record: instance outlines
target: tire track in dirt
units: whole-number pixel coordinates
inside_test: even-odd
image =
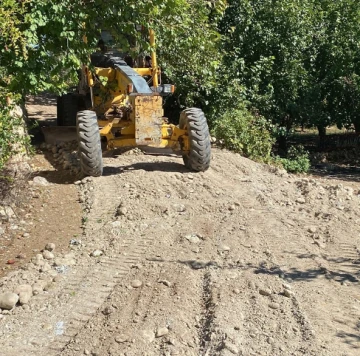
[[[44,317],[44,323],[59,329],[50,339],[48,330],[39,328],[43,319],[41,315],[35,320],[25,320],[23,324],[25,328],[33,330],[30,336],[22,332],[20,324],[15,333],[25,335],[21,339],[16,341],[9,336],[8,342],[2,342],[2,355],[13,355],[14,347],[18,348],[17,355],[39,355],[39,348],[48,355],[58,355],[76,335],[78,329],[96,313],[119,280],[123,279],[126,274],[133,264],[139,261],[142,256],[151,244],[151,239],[146,236],[134,236],[126,236],[126,240],[120,245],[122,256],[106,257],[100,258],[95,264],[91,260],[89,266],[84,270],[74,270],[74,275],[68,273],[65,285],[52,293],[53,298],[61,296],[65,299],[60,304],[58,308],[52,312],[49,321],[49,316]],[[119,191],[117,179],[106,180],[106,192],[95,192],[93,207],[88,217],[88,223],[85,233],[84,239],[91,247],[95,235],[99,234],[103,236],[105,231],[111,233],[108,229],[93,227],[100,219],[106,220],[110,217],[114,217],[119,202],[114,198]],[[34,302],[39,305],[50,296],[42,295],[34,298]],[[107,237],[102,242],[98,235],[95,239],[96,243],[101,242],[104,248],[110,242]]]

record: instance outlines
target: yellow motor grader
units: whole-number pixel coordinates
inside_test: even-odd
[[[79,146],[79,155],[83,174],[87,176],[101,176],[103,171],[102,148],[113,149],[121,147],[147,146],[180,150],[186,167],[195,171],[204,171],[209,168],[211,153],[210,137],[206,119],[202,110],[195,108],[187,108],[180,114],[179,125],[169,124],[163,113],[163,97],[170,95],[174,92],[174,86],[169,84],[161,84],[161,72],[157,62],[154,31],[150,29],[149,33],[151,56],[147,56],[147,66],[136,63],[130,63],[124,60],[124,54],[107,49],[103,40],[101,51],[91,55],[92,69],[84,65],[79,73],[79,85],[75,93],[66,94],[58,98],[58,125],[72,125],[76,123]]]

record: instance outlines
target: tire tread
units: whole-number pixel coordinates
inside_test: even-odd
[[[180,116],[180,121],[179,125],[181,129],[187,129],[189,138],[190,148],[190,152],[183,155],[184,164],[188,168],[195,171],[205,171],[209,168],[211,159],[211,151],[210,136],[207,122],[204,114],[202,110],[197,108],[188,108],[183,111]]]
[[[84,110],[77,113],[77,132],[79,147],[79,154],[82,173],[86,176],[98,177],[102,175],[103,169],[103,165],[101,143],[96,113],[90,110]]]

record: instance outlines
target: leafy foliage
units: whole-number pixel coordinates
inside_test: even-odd
[[[288,172],[295,173],[305,173],[309,171],[310,165],[309,153],[301,146],[293,146],[289,148],[288,154],[286,158],[281,158],[277,157],[274,161],[281,164]]]
[[[237,109],[225,111],[215,123],[214,132],[217,139],[227,148],[252,159],[265,162],[269,160],[272,147],[274,141],[272,137],[268,123],[266,119],[260,116],[255,116],[248,111],[244,104],[239,105]]]
[[[262,1],[250,0],[239,1],[231,0],[224,17],[220,24],[220,30],[224,37],[223,46],[225,54],[224,61],[225,66],[234,79],[238,78],[246,89],[246,99],[267,118],[275,123],[289,127],[294,119],[299,91],[306,79],[305,57],[311,45],[313,33],[311,24],[312,20],[311,5],[312,1],[284,0],[275,1],[267,0]]]
[[[360,76],[354,73],[349,76],[340,78],[334,81],[332,88],[333,99],[330,105],[329,105],[333,111],[335,120],[339,128],[345,127],[349,130],[352,126],[355,129],[356,133],[360,133]]]
[[[355,0],[334,1],[330,0],[279,0],[275,2],[271,0],[245,0],[241,1],[231,0],[219,27],[223,37],[224,65],[233,78],[239,80],[246,89],[246,99],[266,117],[274,123],[289,130],[293,125],[317,126],[322,133],[325,127],[336,122],[341,125],[349,122],[349,115],[353,115],[350,109],[346,93],[355,90],[354,77],[359,75],[360,25],[360,3]],[[344,81],[340,78],[346,78],[347,85]]]
[[[166,102],[167,113],[178,118],[178,111],[189,106],[201,106],[211,123],[227,145],[252,157],[267,157],[269,144],[274,140],[268,135],[269,127],[265,123],[264,117],[275,127],[274,131],[286,133],[295,125],[316,126],[324,133],[326,126],[335,123],[339,126],[354,127],[360,133],[359,101],[360,95],[360,2],[356,0],[227,0],[208,1],[204,0],[37,0],[2,0],[0,7],[0,103],[7,97],[19,98],[30,92],[34,93],[44,90],[63,92],[71,82],[76,81],[76,71],[82,63],[87,63],[89,54],[95,50],[101,29],[105,28],[129,51],[133,50],[149,54],[152,50],[142,33],[136,31],[136,25],[154,29],[157,35],[157,50],[164,80],[176,84],[177,93]],[[7,108],[1,107],[0,125],[5,128]],[[224,137],[225,132],[230,135],[228,140]]]
[[[42,0],[35,1],[25,0],[3,0],[0,7],[0,101],[4,103],[7,96],[15,99],[17,94],[23,97],[30,92],[34,93],[45,90],[50,90],[57,93],[65,91],[69,83],[76,82],[76,71],[82,63],[88,63],[89,54],[95,50],[102,28],[109,30],[117,41],[125,37],[129,39],[137,38],[137,50],[149,54],[152,49],[137,30],[135,25],[141,25],[146,29],[153,28],[157,34],[158,42],[157,48],[162,60],[159,64],[163,67],[167,76],[177,85],[178,91],[177,101],[183,106],[192,104],[199,96],[200,91],[206,91],[211,85],[212,77],[218,62],[216,23],[225,5],[225,1],[183,0],[107,0],[56,0],[52,1]],[[130,43],[123,43],[125,50],[130,50]],[[6,108],[3,112],[2,120],[5,120]]]
[[[0,170],[2,169],[9,158],[16,153],[20,153],[23,148],[27,148],[29,144],[29,138],[23,134],[23,127],[24,123],[21,117],[11,114],[15,107],[11,106],[7,106],[3,105],[5,106],[0,106]]]

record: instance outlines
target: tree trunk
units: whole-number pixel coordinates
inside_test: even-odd
[[[278,139],[278,145],[279,155],[282,156],[286,156],[287,152],[287,137],[285,135],[281,135]]]
[[[356,121],[354,121],[353,124],[354,125],[355,131],[356,134],[360,134],[360,120]]]
[[[322,126],[317,126],[318,131],[320,139],[324,138],[325,135],[326,137],[326,127]]]

